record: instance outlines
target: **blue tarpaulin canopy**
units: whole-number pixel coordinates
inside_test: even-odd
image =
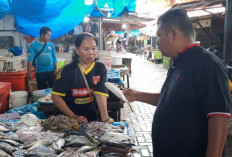
[[[94,17],[100,17],[109,16],[114,18],[120,16],[124,11],[131,12],[135,11],[135,4],[136,0],[95,0],[93,4],[89,5],[85,5],[85,0],[0,0],[0,18],[4,17],[7,13],[8,14],[12,13],[14,17],[17,31],[21,32],[21,33],[36,37],[39,37],[39,29],[43,26],[47,26],[51,28],[52,32],[51,39],[57,38],[65,34],[79,24],[83,22],[84,17],[87,15]],[[106,9],[109,13],[106,14],[100,11]]]
[[[9,5],[8,0],[1,0],[0,3],[0,18],[3,18],[5,15],[10,14],[11,14],[11,9]]]

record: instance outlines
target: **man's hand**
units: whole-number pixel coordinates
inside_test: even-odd
[[[137,93],[139,93],[135,90],[128,88],[130,89],[127,89],[123,91],[122,91],[125,96],[128,100],[130,102],[136,101],[137,99]]]

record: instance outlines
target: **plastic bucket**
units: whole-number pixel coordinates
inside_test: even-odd
[[[65,58],[57,58],[57,62],[58,66],[57,68],[59,69],[63,67],[65,64],[65,60],[66,62]]]
[[[43,89],[41,90],[37,90],[32,92],[33,98],[33,102],[37,101],[39,98],[46,96],[45,90],[47,89]]]
[[[11,92],[10,94],[10,98],[11,108],[16,108],[21,107],[27,104],[27,100],[28,92],[26,91],[14,91],[16,92]]]

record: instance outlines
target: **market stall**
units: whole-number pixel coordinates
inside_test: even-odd
[[[71,156],[94,157],[99,156],[106,157],[111,155],[126,156],[131,156],[134,151],[131,146],[133,145],[133,140],[128,136],[127,123],[118,123],[108,124],[104,122],[99,122],[95,121],[83,124],[79,124],[74,120],[69,118],[62,115],[52,116],[47,119],[39,119],[33,114],[28,113],[21,116],[15,112],[4,114],[5,115],[0,115],[0,131],[1,135],[0,150],[1,156],[13,156],[17,157],[24,156],[61,156],[59,157]]]

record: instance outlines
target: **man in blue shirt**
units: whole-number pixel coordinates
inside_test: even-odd
[[[45,89],[49,87],[50,89],[53,85],[54,79],[57,72],[57,60],[55,52],[55,47],[53,43],[48,40],[50,40],[51,32],[50,28],[46,27],[42,27],[40,30],[40,36],[39,40],[36,40],[32,43],[31,44],[29,48],[28,59],[28,78],[30,81],[32,77],[31,73],[31,69],[33,65],[36,73],[37,89]],[[44,46],[43,52],[42,50],[41,54],[40,52]],[[40,53],[39,55],[37,54]]]

